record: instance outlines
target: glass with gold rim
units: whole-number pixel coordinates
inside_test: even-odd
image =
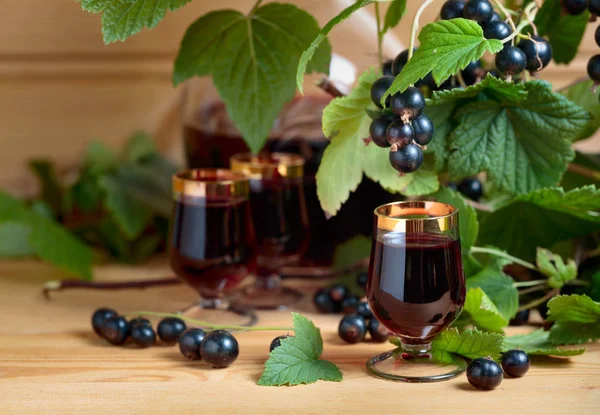
[[[367,289],[368,302],[375,317],[395,336],[399,338],[400,348],[372,357],[367,363],[367,369],[372,375],[389,380],[412,382],[432,382],[450,379],[457,376],[465,370],[466,362],[460,357],[449,354],[436,353],[430,349],[433,338],[454,321],[462,310],[465,299],[465,282],[462,264],[457,209],[447,204],[429,201],[403,201],[380,206],[374,210],[374,228]]]

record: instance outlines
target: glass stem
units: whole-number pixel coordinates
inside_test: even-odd
[[[419,357],[425,355],[429,353],[431,349],[431,342],[425,342],[423,343],[411,341],[409,342],[401,339],[401,345],[402,349],[405,353],[414,357]]]

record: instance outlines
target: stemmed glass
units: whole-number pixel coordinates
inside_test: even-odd
[[[224,297],[225,293],[238,286],[248,274],[254,272],[256,265],[256,241],[249,203],[249,179],[242,175],[225,169],[192,169],[176,173],[172,178],[174,203],[169,244],[170,263],[174,273],[200,294],[201,300],[184,310],[188,313],[197,308],[221,309],[250,317],[250,324],[255,324],[256,318],[253,313],[239,308],[231,307]]]
[[[302,297],[302,293],[282,285],[279,271],[283,266],[298,261],[307,249],[309,240],[308,218],[303,185],[304,159],[298,155],[289,153],[264,153],[257,155],[243,153],[234,155],[229,162],[232,171],[243,174],[250,179],[250,203],[257,239],[257,259],[256,284],[245,291],[243,296],[235,300],[235,303],[258,309],[275,309],[292,305]]]
[[[400,348],[373,357],[367,363],[367,369],[373,375],[390,380],[413,382],[432,382],[450,379],[465,371],[466,362],[460,357],[448,354],[439,355],[431,352],[431,343],[434,337],[455,320],[462,310],[466,296],[460,244],[457,209],[447,204],[427,201],[406,201],[382,205],[374,210],[374,229],[367,287],[368,301],[375,316],[388,330],[400,340]]]

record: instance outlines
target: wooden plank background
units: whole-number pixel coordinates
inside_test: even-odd
[[[117,148],[132,130],[144,129],[154,133],[161,148],[177,157],[181,157],[179,142],[178,89],[172,87],[170,79],[172,64],[185,29],[195,19],[210,10],[221,8],[250,9],[254,0],[196,0],[178,11],[171,13],[152,31],[146,30],[123,43],[104,46],[101,39],[100,15],[84,13],[74,0],[30,0],[26,1],[10,1],[4,5],[3,23],[0,27],[0,187],[25,193],[33,184],[23,165],[31,157],[50,157],[65,165],[75,163],[89,139],[98,138]],[[334,30],[332,40],[335,51],[355,62],[360,69],[376,63],[375,42],[375,25],[371,14],[372,8],[368,7]],[[549,67],[542,75],[559,86],[586,75],[585,68],[588,58],[599,51],[592,37],[597,24],[590,24],[583,45],[575,62],[568,67]],[[305,0],[292,2],[313,12],[321,24],[348,5],[353,0]],[[391,57],[408,44],[409,22],[408,18],[386,39],[385,52]],[[422,22],[432,21],[439,9],[435,3],[422,18]],[[409,0],[408,16],[412,16],[421,1]],[[582,144],[588,150],[600,150],[600,144],[598,140]]]

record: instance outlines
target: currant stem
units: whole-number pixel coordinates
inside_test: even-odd
[[[381,26],[381,22],[379,4],[378,2],[375,2],[375,13],[377,29],[377,35],[378,55],[379,63],[380,67],[383,67],[383,54],[382,50],[383,34]]]
[[[409,44],[408,55],[408,60],[412,59],[416,35],[419,25],[419,19],[424,10],[435,0],[425,0],[416,12],[412,22],[411,31],[411,35]]]
[[[467,88],[466,82],[465,82],[463,77],[461,71],[459,71],[456,73],[456,77],[461,87],[466,88]]]
[[[529,287],[543,285],[547,284],[547,280],[543,279],[545,280],[522,281],[513,283],[513,286],[517,288],[524,287]]]
[[[513,14],[498,0],[493,0],[494,2],[497,6],[502,12],[508,21],[508,22],[513,30],[514,31],[516,31],[516,27],[511,15]]]
[[[252,327],[235,325],[220,325],[214,324],[204,321],[194,319],[185,316],[180,313],[168,313],[145,311],[137,311],[125,314],[128,316],[144,316],[167,317],[172,317],[180,319],[198,326],[202,328],[205,328],[213,330],[228,330],[251,331],[293,331],[295,328],[287,327],[264,327],[256,326]]]
[[[538,306],[542,304],[559,293],[559,289],[554,289],[550,291],[544,296],[531,302],[524,305],[518,308],[518,312],[537,307]]]
[[[473,246],[471,249],[471,253],[482,253],[496,256],[504,258],[532,270],[537,270],[537,267],[533,264],[511,255],[498,249],[481,247]]]
[[[519,296],[520,295],[524,295],[529,294],[533,292],[544,290],[548,287],[545,285],[539,285],[537,286],[531,287],[518,291]]]
[[[568,170],[574,173],[576,173],[589,178],[600,181],[600,171],[593,170],[578,164],[574,163],[570,163],[568,166]]]

